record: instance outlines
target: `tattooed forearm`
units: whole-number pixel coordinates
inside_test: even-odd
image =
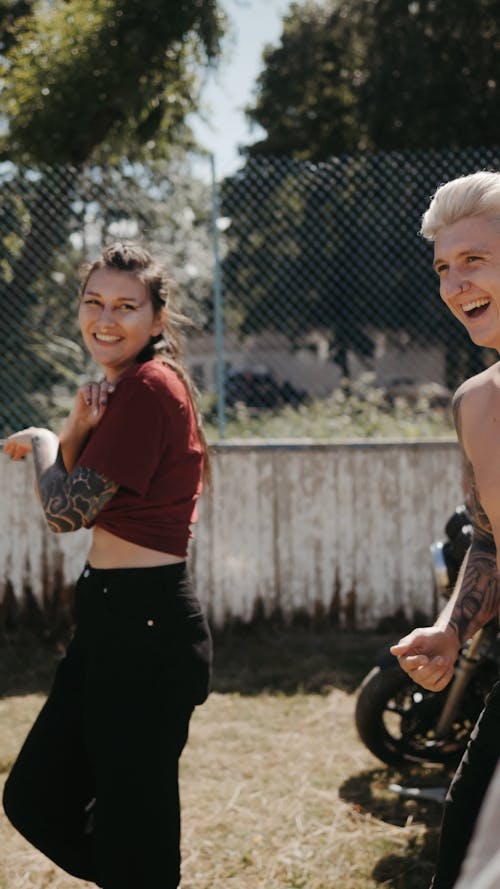
[[[63,480],[49,471],[45,473],[41,481],[40,490],[43,507],[50,529],[56,533],[70,532],[90,525],[106,503],[116,492],[118,486],[113,482],[85,467],[77,467],[73,472]]]
[[[86,467],[77,467],[70,475],[66,471],[60,449],[55,459],[53,455],[53,443],[44,439],[34,437],[33,442],[33,452],[41,501],[50,529],[57,533],[70,532],[90,525],[106,503],[117,491],[118,485]]]
[[[500,579],[497,568],[495,552],[490,552],[472,547],[470,551],[459,594],[449,620],[449,624],[455,629],[461,642],[465,641],[490,620],[497,615],[500,602]]]

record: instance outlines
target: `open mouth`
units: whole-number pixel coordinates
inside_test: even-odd
[[[487,309],[490,304],[490,300],[486,298],[482,298],[470,302],[463,305],[462,308],[464,312],[468,318],[477,318],[481,316],[485,313]]]
[[[119,342],[121,338],[117,336],[115,336],[104,334],[100,334],[94,333],[93,335],[94,339],[98,342],[107,344],[111,344]]]

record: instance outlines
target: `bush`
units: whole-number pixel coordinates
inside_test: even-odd
[[[451,406],[434,405],[424,388],[421,397],[410,400],[397,397],[392,400],[387,399],[385,390],[373,385],[373,375],[367,374],[354,381],[347,380],[327,398],[311,400],[296,407],[286,406],[278,410],[255,410],[240,402],[227,412],[226,438],[305,438],[339,440],[387,437],[412,438],[447,437],[454,434]],[[219,437],[216,419],[215,399],[205,396],[203,405],[208,437],[213,441]]]

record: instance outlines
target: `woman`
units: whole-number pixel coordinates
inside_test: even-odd
[[[186,741],[191,712],[208,695],[211,655],[210,633],[186,571],[186,554],[207,455],[205,440],[195,408],[190,381],[179,360],[178,342],[172,324],[179,319],[166,305],[173,285],[162,268],[137,244],[113,243],[85,272],[79,303],[79,322],[85,345],[104,374],[104,381],[82,386],[59,437],[47,429],[29,428],[10,436],[3,449],[14,461],[32,451],[39,495],[50,528],[57,533],[93,527],[89,558],[75,589],[75,634],[57,671],[52,690],[17,759],[5,786],[4,807],[12,823],[28,840],[69,873],[108,889],[175,889],[180,881],[178,761]]]

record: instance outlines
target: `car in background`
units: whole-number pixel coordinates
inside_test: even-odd
[[[269,371],[247,370],[230,372],[227,377],[225,387],[225,395],[226,403],[229,407],[233,407],[238,403],[242,403],[251,408],[261,409],[272,408],[276,409],[285,405],[291,405],[296,406],[302,403],[306,397],[306,392],[298,390],[286,381],[280,384]]]

